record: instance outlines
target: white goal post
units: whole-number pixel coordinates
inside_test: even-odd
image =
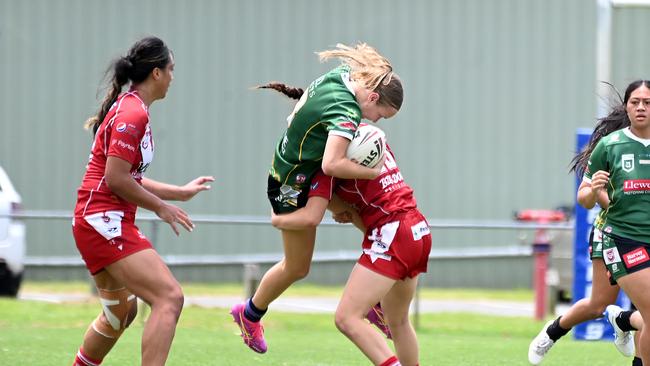
[[[597,115],[598,119],[607,115],[609,106],[606,103],[605,97],[609,92],[608,88],[602,81],[611,82],[611,50],[612,28],[612,13],[614,8],[635,7],[650,7],[650,0],[597,0],[597,43],[596,47],[597,51],[596,78]]]

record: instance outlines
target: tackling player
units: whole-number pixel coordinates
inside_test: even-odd
[[[411,366],[418,364],[419,354],[417,338],[409,319],[409,306],[415,293],[418,274],[426,272],[431,245],[431,237],[428,223],[418,209],[412,190],[404,181],[390,148],[388,148],[380,176],[372,180],[336,179],[319,172],[312,181],[311,189],[306,207],[287,215],[273,215],[272,222],[276,227],[285,230],[298,230],[319,225],[328,204],[338,222],[352,222],[364,232],[361,255],[350,275],[335,314],[335,324],[375,365],[388,366],[398,365]],[[397,358],[379,334],[363,318],[380,300],[386,321],[396,349]]]

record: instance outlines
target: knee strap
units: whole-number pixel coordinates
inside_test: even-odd
[[[113,290],[98,289],[100,301],[102,305],[103,311],[93,322],[92,327],[96,332],[108,338],[118,338],[127,327],[133,319],[133,314],[137,309],[136,296],[131,293],[125,288]]]

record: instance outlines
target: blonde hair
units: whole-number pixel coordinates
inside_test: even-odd
[[[388,98],[384,102],[398,109],[401,107],[402,99],[402,86],[399,77],[393,72],[393,68],[389,60],[380,54],[372,47],[364,43],[360,43],[353,47],[338,43],[335,49],[317,52],[321,63],[332,58],[338,58],[342,60],[344,64],[349,65],[351,69],[351,78],[359,83],[365,88],[372,91],[376,91],[382,96]]]
[[[370,90],[375,90],[383,80],[385,85],[389,83],[393,72],[391,63],[383,56],[378,53],[373,47],[369,46],[365,43],[360,43],[353,47],[338,43],[336,49],[323,51],[317,53],[321,62],[327,61],[332,58],[338,58],[351,67],[352,71],[351,77],[359,82],[366,88]]]

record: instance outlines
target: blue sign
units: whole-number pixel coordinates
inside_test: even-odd
[[[574,271],[573,298],[574,303],[579,300],[591,296],[592,284],[592,268],[591,261],[589,257],[589,235],[593,221],[599,213],[600,209],[597,204],[592,210],[588,210],[579,205],[576,200],[575,207],[574,259]],[[575,339],[580,340],[613,340],[614,331],[605,317],[584,322],[574,327],[573,332]],[[578,129],[576,143],[577,151],[581,151],[584,146],[588,143],[592,130],[588,129]],[[625,309],[630,308],[630,301],[621,290],[617,300],[618,305]],[[576,192],[582,180],[582,176],[576,176]]]

